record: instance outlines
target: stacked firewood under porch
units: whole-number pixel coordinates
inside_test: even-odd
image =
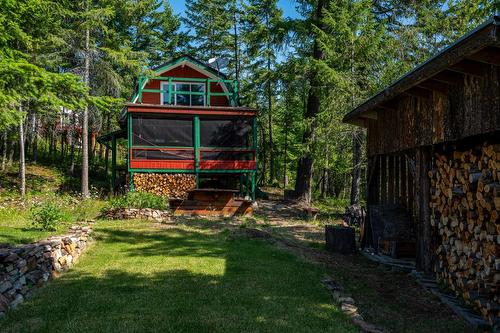
[[[134,183],[134,190],[141,192],[146,192],[169,198],[169,205],[174,215],[205,216],[217,216],[221,217],[244,216],[248,216],[253,213],[252,204],[252,200],[250,200],[239,197],[240,192],[238,190],[218,189],[197,189],[197,185],[196,176],[192,174],[172,173],[135,173],[133,177]]]
[[[192,174],[184,174],[176,173],[172,174],[168,173],[136,173],[133,175],[134,187],[137,192],[146,192],[170,198],[187,198],[188,192],[196,188],[196,176]]]
[[[437,278],[477,310],[492,323],[500,317],[500,223],[499,219],[500,207],[500,145],[484,145],[465,150],[457,150],[447,153],[436,153],[433,168],[429,173],[431,181],[431,224],[436,230],[440,240],[436,252],[437,256],[435,266]]]

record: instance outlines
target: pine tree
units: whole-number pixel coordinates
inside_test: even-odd
[[[233,59],[232,53],[234,45],[231,33],[232,22],[234,22],[234,16],[231,10],[235,8],[233,5],[233,0],[186,0],[186,15],[183,20],[186,26],[190,31],[190,47],[193,55],[202,61],[208,62],[209,59],[220,58]]]
[[[270,184],[275,183],[277,168],[275,162],[275,150],[273,138],[273,101],[276,95],[275,90],[276,82],[277,78],[275,74],[277,59],[276,55],[282,46],[285,35],[283,24],[283,12],[278,8],[278,0],[250,0],[243,4],[243,14],[244,12],[242,32],[246,46],[245,55],[250,59],[250,63],[246,70],[249,71],[251,79],[250,87],[253,87],[257,93],[258,97],[257,103],[264,106],[267,116],[267,126],[268,136],[267,153],[270,163]]]

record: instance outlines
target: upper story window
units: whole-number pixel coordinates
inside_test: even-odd
[[[171,101],[173,105],[192,106],[206,106],[205,95],[205,83],[176,82],[172,82],[172,92]],[[168,104],[169,99],[168,96],[168,82],[162,82],[161,87],[162,90],[165,91],[162,95],[162,104]]]

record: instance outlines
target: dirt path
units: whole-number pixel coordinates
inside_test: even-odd
[[[471,332],[464,321],[455,315],[432,295],[424,290],[407,274],[393,272],[368,260],[361,255],[347,255],[333,254],[323,249],[324,230],[321,223],[304,221],[301,208],[291,203],[277,200],[259,201],[259,207],[254,222],[259,228],[279,237],[283,237],[286,241],[280,245],[306,259],[326,266],[332,278],[343,287],[344,291],[355,299],[362,315],[367,321],[373,323],[389,332]]]

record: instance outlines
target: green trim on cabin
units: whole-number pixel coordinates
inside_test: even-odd
[[[196,184],[196,188],[199,188],[199,164],[200,154],[199,150],[200,144],[200,119],[198,115],[194,115],[194,146],[195,164]]]
[[[173,59],[169,62],[163,64],[159,67],[152,70],[156,73],[160,73],[164,71],[170,67],[174,66],[179,63],[186,61],[187,61],[194,65],[194,66],[207,71],[218,77],[222,77],[223,78],[227,77],[226,75],[207,65],[192,57],[187,55],[184,55],[176,59]]]
[[[152,77],[146,78],[141,76],[139,80],[138,89],[138,93],[134,95],[133,102],[137,97],[139,104],[142,104],[142,99],[143,93],[154,93],[167,94],[167,105],[172,105],[172,100],[174,95],[184,95],[205,96],[205,106],[211,106],[211,97],[228,97],[231,106],[235,107],[238,103],[238,87],[239,83],[234,80],[219,80],[207,78],[208,79],[190,78],[164,77]],[[204,83],[206,84],[204,92],[178,91],[172,89],[174,84],[179,81],[184,82]],[[163,81],[159,84],[166,83],[168,87],[167,89],[144,89],[146,80],[158,80]],[[211,87],[211,83],[222,83],[228,88],[228,92],[212,92]]]

